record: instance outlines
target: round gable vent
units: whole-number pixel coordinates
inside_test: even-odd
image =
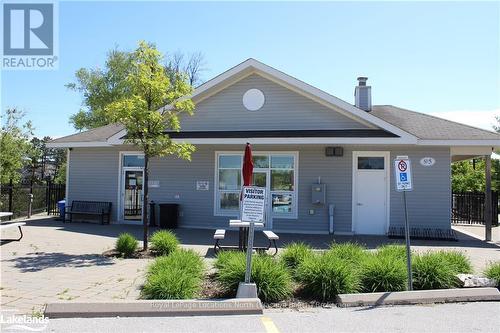
[[[261,109],[264,104],[265,100],[265,97],[262,91],[258,89],[248,89],[243,96],[243,104],[246,109],[250,111],[256,111],[260,109]]]

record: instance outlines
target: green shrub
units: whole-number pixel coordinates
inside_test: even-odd
[[[116,242],[115,247],[116,251],[117,251],[123,256],[127,258],[128,257],[132,256],[136,250],[138,246],[138,242],[135,238],[134,236],[129,233],[124,233],[120,234]]]
[[[472,273],[473,271],[471,262],[469,258],[462,253],[458,251],[441,251],[437,253],[443,257],[443,258],[452,268],[455,274],[464,273]]]
[[[193,250],[181,249],[172,253],[168,256],[163,256],[156,258],[154,262],[149,266],[148,273],[149,276],[158,274],[164,271],[170,270],[173,267],[178,268],[182,270],[190,273],[199,277],[203,276],[204,266],[203,259]]]
[[[204,272],[204,266],[203,261],[195,251],[191,250],[184,250],[182,249],[171,253],[169,256],[163,256],[156,259],[149,267],[146,282],[142,291],[142,297],[148,299],[186,299],[196,297],[201,289]]]
[[[265,302],[271,302],[280,301],[289,298],[292,294],[292,283],[290,275],[287,269],[282,263],[277,261],[271,256],[258,254],[252,257],[252,264],[251,279],[257,286],[258,297]],[[223,260],[216,264],[220,268],[217,274],[217,279],[223,287],[234,294],[236,293],[239,283],[244,281],[246,265],[245,257],[244,253],[239,254],[235,253],[230,255],[222,255]]]
[[[392,258],[406,262],[406,247],[402,245],[390,244],[388,245],[384,245],[377,248],[377,256],[389,257]]]
[[[175,234],[170,231],[165,230],[161,230],[154,233],[151,237],[151,251],[158,255],[163,256],[168,255],[173,252],[179,248],[179,242]]]
[[[323,301],[333,300],[337,294],[357,292],[360,288],[359,276],[357,270],[353,268],[351,263],[327,252],[324,254],[318,254],[306,257],[298,267],[296,272],[297,280],[302,283],[304,293]]]
[[[413,282],[414,289],[418,290],[433,289],[443,289],[457,287],[458,285],[458,281],[455,275],[455,268],[447,261],[445,256],[438,252],[428,252],[428,253],[412,256]]]
[[[220,269],[224,267],[230,260],[245,261],[246,255],[244,252],[238,251],[219,251],[217,254],[216,259],[214,265],[215,268]],[[236,257],[238,258],[236,259],[232,259]]]
[[[398,256],[399,251],[392,247],[391,250],[384,249],[383,253],[377,253],[367,256],[363,261],[361,273],[361,282],[362,290],[366,292],[401,291],[406,290],[407,282],[407,269],[404,261],[400,260]]]
[[[490,264],[485,271],[485,276],[491,279],[495,279],[497,282],[497,288],[499,288],[500,290],[500,261],[498,261],[498,262]]]
[[[304,243],[300,242],[298,243],[291,243],[286,245],[280,255],[280,260],[284,263],[286,267],[288,267],[293,274],[300,263],[307,257],[313,254],[312,248],[308,245]]]
[[[335,257],[350,264],[358,265],[363,259],[367,255],[365,247],[356,243],[349,242],[345,243],[332,243],[329,250],[328,249],[327,254]]]
[[[150,275],[147,280],[142,290],[142,297],[148,299],[187,299],[196,297],[201,289],[201,278],[190,273],[190,272],[177,267],[171,267],[167,270],[163,270],[159,273]]]

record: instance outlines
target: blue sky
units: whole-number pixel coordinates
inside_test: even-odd
[[[65,84],[73,81],[75,71],[82,67],[103,66],[107,51],[117,46],[121,49],[132,50],[140,38],[155,43],[164,54],[179,50],[186,53],[200,51],[204,54],[207,68],[202,77],[207,80],[250,57],[257,59],[351,103],[357,75],[368,76],[375,104],[391,104],[488,128],[495,114],[500,114],[500,63],[499,3],[451,2],[434,3],[386,2],[277,3],[113,2],[59,2],[59,69],[55,71],[2,71],[1,108],[16,106],[25,109],[35,125],[37,135],[57,137],[75,132],[68,121],[70,115],[78,111],[81,106],[81,96],[65,88]]]

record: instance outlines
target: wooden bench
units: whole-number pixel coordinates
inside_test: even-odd
[[[226,229],[217,229],[214,234],[213,238],[215,241],[214,248],[214,252],[217,253],[220,248],[221,248],[219,242],[225,238]]]
[[[104,224],[104,219],[106,216],[106,223],[109,224],[110,220],[112,202],[88,201],[76,201],[76,200],[72,202],[70,209],[65,209],[65,212],[63,222],[66,222],[66,215],[68,214],[70,217],[69,221],[72,222],[74,214],[81,215],[95,215],[100,217],[101,224]]]
[[[276,255],[278,251],[278,249],[276,241],[279,240],[279,236],[274,233],[275,232],[265,230],[264,232],[263,230],[264,235],[265,235],[269,242],[267,249],[268,251],[271,247],[273,243],[274,245],[275,251],[274,255]]]
[[[20,231],[20,237],[17,239],[13,239],[16,241],[20,241],[23,237],[23,233],[21,227],[26,225],[26,223],[22,222],[14,222],[10,223],[4,223],[0,224],[0,230],[3,230],[11,228],[18,227],[19,233]]]

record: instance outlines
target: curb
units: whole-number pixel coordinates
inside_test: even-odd
[[[401,305],[424,304],[439,303],[485,301],[500,301],[500,291],[496,288],[469,288],[465,289],[447,289],[425,290],[413,291],[391,292],[366,293],[352,294],[341,294],[336,297],[337,305],[341,307],[367,306],[386,305]]]
[[[263,308],[260,299],[256,298],[235,298],[233,299],[201,300],[147,300],[127,301],[105,302],[60,302],[48,303],[45,310],[45,316],[51,318],[81,318],[104,317],[149,317],[194,316],[237,315],[263,314]]]

